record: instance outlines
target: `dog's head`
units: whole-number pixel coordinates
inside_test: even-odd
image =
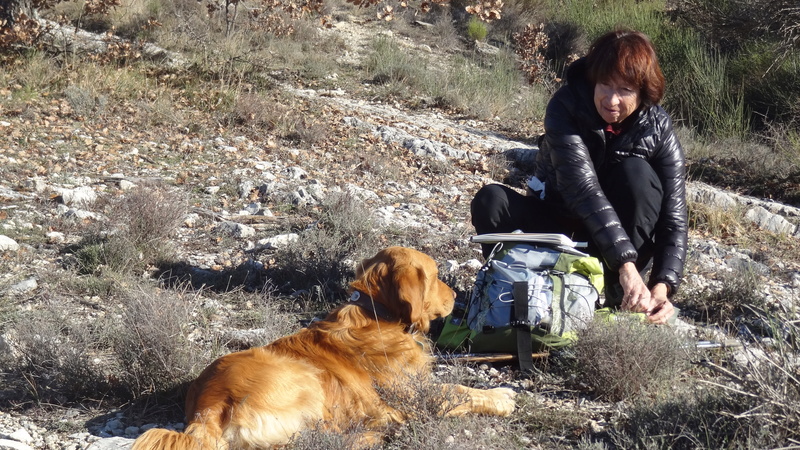
[[[399,247],[390,247],[381,251],[376,255],[361,262],[356,269],[356,279],[351,285],[351,289],[363,292],[382,305],[395,317],[405,324],[424,332],[429,330],[431,320],[445,316],[451,312],[454,306],[455,292],[438,278],[438,269],[434,260],[425,254],[409,248]]]

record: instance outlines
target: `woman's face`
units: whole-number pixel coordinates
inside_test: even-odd
[[[621,122],[631,115],[640,105],[641,102],[638,88],[623,81],[618,78],[613,78],[606,81],[596,83],[594,91],[594,101],[596,109],[605,122],[610,123],[617,123]]]

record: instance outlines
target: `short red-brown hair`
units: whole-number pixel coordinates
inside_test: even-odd
[[[658,104],[663,97],[665,86],[665,80],[657,59],[655,50],[649,38],[644,33],[622,29],[607,33],[599,37],[592,45],[587,55],[588,75],[589,80],[593,85],[599,82],[605,82],[617,77],[621,80],[639,88],[640,98],[643,104],[648,105]]]

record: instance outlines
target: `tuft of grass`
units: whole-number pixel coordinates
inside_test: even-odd
[[[365,70],[368,77],[378,84],[390,85],[394,83],[401,83],[417,89],[424,81],[426,72],[424,68],[427,64],[420,64],[418,56],[402,48],[398,42],[391,38],[381,35],[372,42],[372,50],[365,62]]]
[[[750,129],[750,112],[744,100],[744,92],[733,87],[728,79],[728,58],[720,52],[706,50],[700,43],[690,41],[683,51],[682,59],[685,63],[679,72],[672,74],[670,88],[669,106],[690,123],[695,124],[703,135],[726,138],[743,138]],[[698,103],[697,98],[705,98],[706,100]]]
[[[609,321],[597,320],[579,334],[578,340],[572,349],[576,364],[577,378],[584,383],[598,396],[611,401],[617,401],[634,398],[644,395],[663,395],[669,392],[672,384],[688,365],[688,354],[683,341],[674,331],[668,328],[650,325],[633,316],[619,314]]]
[[[108,101],[107,97],[103,95],[95,95],[93,92],[75,85],[70,85],[63,91],[66,98],[75,114],[82,117],[102,116],[105,112]]]
[[[588,420],[584,413],[577,409],[565,408],[552,408],[545,399],[538,395],[525,392],[517,397],[517,413],[525,432],[520,437],[524,437],[538,443],[546,448],[557,448],[556,443],[550,441],[553,436],[563,436],[570,440],[585,434]],[[576,448],[573,441],[572,445],[564,445],[563,448]]]
[[[530,95],[534,97],[539,93],[534,90],[522,90],[522,74],[517,70],[515,61],[512,55],[502,51],[494,55],[474,58],[454,55],[449,62],[450,69],[426,85],[426,92],[438,101],[440,105],[457,109],[477,118],[511,117],[520,118],[521,111],[513,109],[531,105],[528,101]],[[529,110],[524,113],[531,113],[538,117],[544,110],[533,112]]]
[[[354,262],[377,253],[380,240],[369,211],[362,202],[349,193],[335,193],[328,196],[322,203],[317,222],[300,234],[300,239],[284,248],[277,250],[274,257],[280,266],[267,273],[274,285],[279,289],[305,293],[309,301],[326,309],[342,295],[348,281],[354,275]]]
[[[110,391],[111,387],[102,368],[94,361],[100,350],[105,347],[103,335],[90,324],[65,315],[61,306],[54,301],[41,308],[15,316],[9,325],[10,334],[14,337],[12,345],[4,350],[2,360],[4,366],[11,367],[11,376],[4,377],[9,385],[17,387],[18,400],[32,399],[38,403],[62,404],[92,398]]]
[[[144,395],[169,391],[192,379],[212,357],[197,349],[188,339],[193,310],[187,293],[154,289],[139,285],[128,290],[121,300],[120,320],[113,327],[111,338],[111,345],[120,370],[118,375],[120,388],[134,399]]]
[[[612,432],[613,441],[621,448],[785,448],[795,446],[800,438],[800,375],[797,370],[798,339],[800,331],[796,323],[781,314],[759,312],[761,322],[773,324],[780,338],[749,346],[738,352],[738,357],[727,360],[722,366],[706,362],[706,366],[714,369],[714,373],[685,384],[671,396],[650,401],[643,400],[635,402],[625,411],[626,419],[622,425]]]
[[[171,236],[183,222],[189,205],[184,195],[178,190],[156,185],[143,184],[109,203],[107,214],[114,230],[110,233],[95,233],[84,239],[75,253],[79,272],[86,274],[93,274],[103,269],[108,269],[122,274],[140,271],[150,265],[169,259]]]
[[[763,308],[765,301],[762,291],[762,283],[760,275],[747,267],[742,267],[730,272],[722,273],[718,282],[706,288],[686,301],[686,306],[699,314],[699,320],[709,323],[715,323],[735,331],[745,316],[749,316],[753,307]]]
[[[738,239],[747,231],[747,225],[743,223],[744,214],[739,208],[735,208],[728,210],[710,204],[695,202],[690,202],[689,207],[689,224],[691,229],[723,240]]]
[[[466,31],[467,35],[471,40],[476,41],[481,41],[485,40],[488,34],[488,28],[487,24],[479,19],[475,16],[471,16],[470,20],[468,21]]]

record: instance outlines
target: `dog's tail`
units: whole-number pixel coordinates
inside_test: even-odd
[[[195,423],[190,425],[186,429],[185,433],[159,428],[150,429],[136,439],[131,450],[221,450],[229,448],[219,436],[210,436],[206,427]]]

